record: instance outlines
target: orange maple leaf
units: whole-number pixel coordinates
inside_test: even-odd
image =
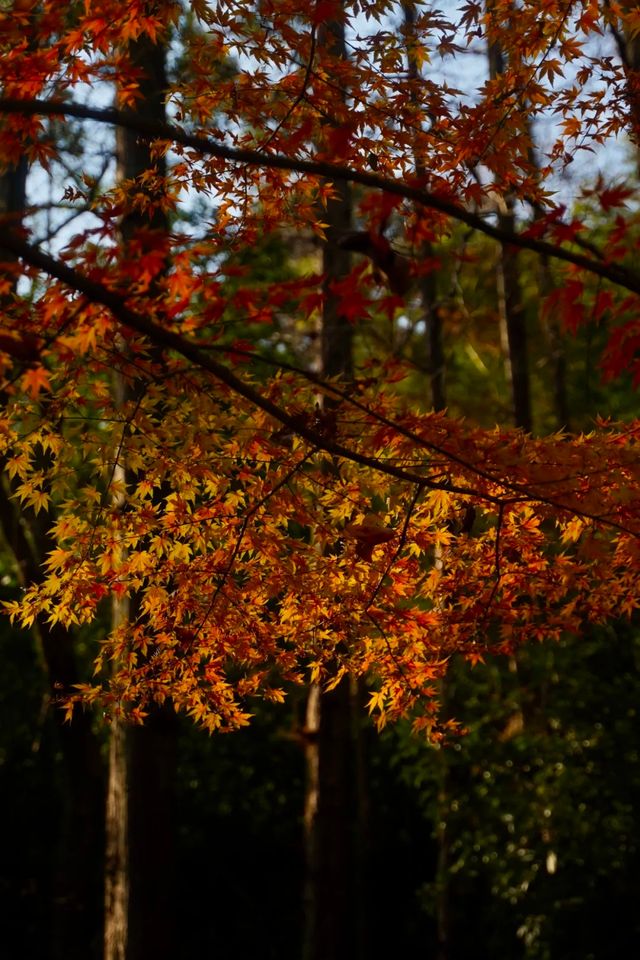
[[[48,371],[42,366],[37,366],[25,372],[22,378],[21,383],[24,390],[31,395],[32,398],[37,398],[41,390],[50,391],[51,388]]]

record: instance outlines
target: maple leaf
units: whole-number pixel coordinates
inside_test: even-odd
[[[115,714],[141,721],[152,703],[172,702],[210,730],[235,729],[248,721],[238,697],[272,698],[309,673],[327,689],[347,673],[376,675],[378,725],[420,707],[416,730],[433,731],[435,684],[455,651],[474,660],[477,631],[491,635],[495,652],[635,609],[639,527],[637,435],[630,426],[599,425],[592,436],[525,437],[519,431],[481,429],[471,418],[492,419],[484,389],[467,402],[468,422],[424,412],[424,383],[415,386],[444,325],[456,375],[461,356],[500,356],[495,320],[495,260],[527,248],[527,277],[541,255],[556,288],[546,300],[550,333],[606,320],[611,338],[601,363],[609,378],[627,369],[640,378],[634,203],[623,183],[582,192],[604,214],[590,240],[591,221],[552,199],[565,164],[631,129],[636,81],[585,42],[586,33],[600,30],[601,7],[594,0],[566,18],[566,4],[489,4],[427,5],[393,37],[377,0],[348,4],[319,0],[303,11],[284,5],[210,4],[197,0],[187,6],[206,29],[183,29],[179,4],[88,2],[69,17],[65,5],[17,0],[14,17],[3,18],[1,152],[5,171],[21,160],[66,166],[76,119],[117,126],[134,143],[126,183],[101,182],[92,161],[65,192],[59,221],[74,207],[52,257],[23,236],[19,222],[6,217],[1,348],[6,394],[0,437],[12,494],[25,522],[57,505],[48,562],[10,614],[23,622],[89,622],[105,596],[135,595],[140,618],[111,632],[95,660],[105,684],[76,691],[88,703],[100,697]],[[325,382],[317,371],[319,328],[333,307],[353,325],[353,373]],[[443,59],[479,44],[502,46],[504,68],[486,84],[459,70],[458,89],[433,80]],[[161,58],[168,23],[177,23],[172,41],[186,69],[171,84],[172,124],[142,61],[146,41]],[[84,107],[71,92],[105,84],[115,82],[122,114]],[[560,119],[544,158],[531,141],[536,118],[551,111]],[[379,583],[372,565],[375,549],[387,543],[390,568]],[[341,263],[321,278],[318,237]],[[536,221],[522,232],[510,214],[529,205]],[[543,377],[561,351],[553,343],[535,377]],[[66,100],[32,103],[53,85]],[[359,30],[358,18],[382,22],[378,34]],[[636,32],[637,11],[624,11],[625,31]],[[516,277],[532,314],[537,295]],[[44,115],[65,126],[65,136],[53,136]],[[348,55],[334,42],[348,23]],[[88,205],[97,224],[77,225]],[[362,255],[347,276],[347,253]],[[275,237],[277,253],[260,258]],[[464,383],[451,391],[458,406]]]
[[[348,126],[341,126],[337,127],[326,127],[324,134],[324,139],[326,143],[326,148],[325,152],[330,156],[332,160],[339,160],[348,155],[352,136],[352,132]]]
[[[617,207],[626,206],[626,201],[634,195],[634,191],[622,184],[605,189],[597,194],[601,206],[604,211],[608,211]]]
[[[21,379],[22,387],[32,398],[37,399],[42,390],[51,391],[49,373],[43,366],[39,365],[28,370],[24,373]]]

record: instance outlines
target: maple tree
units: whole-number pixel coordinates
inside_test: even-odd
[[[328,290],[355,331],[371,312],[400,312],[414,285],[438,269],[437,252],[458,223],[511,249],[527,250],[553,264],[555,287],[546,304],[569,327],[606,318],[612,332],[604,363],[611,376],[629,367],[636,378],[637,308],[640,277],[633,264],[636,239],[631,187],[600,183],[592,196],[616,217],[599,247],[551,193],[552,176],[582,150],[634,129],[635,80],[623,62],[593,46],[611,23],[634,34],[636,6],[558,0],[540,3],[463,3],[451,13],[417,6],[410,27],[411,67],[407,70],[393,2],[338,2],[188,3],[199,29],[185,30],[179,3],[90,0],[70,18],[57,2],[21,0],[2,21],[0,152],[6,165],[23,157],[46,173],[60,157],[48,123],[87,122],[133,132],[168,164],[109,188],[85,172],[83,183],[63,189],[53,182],[57,204],[91,214],[65,230],[56,244],[38,243],[37,204],[24,232],[8,221],[2,233],[7,309],[0,340],[6,402],[0,424],[5,470],[21,508],[39,515],[56,506],[45,578],[6,606],[14,621],[71,625],[89,622],[108,596],[136,596],[138,615],[116,628],[100,647],[95,683],[80,686],[66,704],[101,702],[110,713],[141,722],[152,704],[171,702],[210,730],[235,728],[248,722],[252,696],[280,701],[287,684],[315,680],[330,688],[347,674],[369,678],[369,706],[379,725],[413,711],[415,729],[433,730],[437,682],[455,652],[474,661],[638,608],[638,425],[601,422],[588,434],[536,437],[506,427],[489,430],[408,404],[393,386],[403,370],[370,357],[346,384],[285,362],[271,331],[282,310],[310,329],[323,296],[321,275],[257,285],[229,257],[273,232],[324,237],[322,210],[345,182],[356,191],[359,232],[352,271]],[[141,78],[128,46],[143,36],[156,43],[177,37],[189,67],[166,85],[169,124],[144,118],[135,110]],[[506,65],[466,95],[424,66],[456,59],[486,40],[500,45]],[[348,57],[316,43],[326,20],[345,23]],[[181,229],[179,214],[199,197],[210,204],[201,230]],[[532,162],[532,126],[538,118],[554,121],[541,163]],[[84,103],[88,89],[107,90],[118,80],[119,109]],[[147,222],[122,250],[118,226],[128,211]],[[536,209],[531,224],[493,215],[518,203]],[[112,371],[136,387],[122,405],[113,402]],[[256,330],[255,338],[236,337],[233,318]],[[170,235],[153,224],[158,210],[174,224]]]

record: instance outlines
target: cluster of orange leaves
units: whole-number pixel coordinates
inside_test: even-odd
[[[233,291],[221,259],[273,230],[323,234],[320,210],[334,188],[317,177],[254,162],[247,166],[177,143],[165,182],[152,175],[105,190],[67,190],[64,200],[91,208],[101,226],[77,231],[56,261],[105,292],[98,301],[61,272],[42,280],[42,265],[24,254],[37,291],[30,303],[14,296],[0,340],[5,408],[0,423],[1,451],[15,497],[28,513],[50,512],[55,545],[40,581],[7,607],[11,617],[28,627],[36,618],[73,627],[95,619],[109,596],[130,601],[130,618],[102,642],[93,683],[75,697],[141,719],[150,705],[168,699],[212,730],[246,723],[248,697],[280,700],[287,683],[314,680],[333,686],[347,673],[376,679],[370,705],[381,724],[417,708],[416,727],[430,729],[437,681],[456,652],[474,660],[636,610],[638,603],[640,512],[640,426],[600,426],[589,435],[533,439],[513,430],[489,431],[405,408],[391,390],[312,383],[292,371],[266,378],[264,366],[246,364],[247,345],[227,336],[234,322],[267,324],[281,311],[303,320],[318,308],[317,277],[262,289],[235,276]],[[180,34],[188,54],[167,95],[175,122],[222,143],[304,162],[310,157],[424,187],[466,209],[500,193],[531,199],[549,212],[539,228],[559,244],[566,241],[545,191],[545,178],[586,135],[595,144],[629,126],[624,71],[609,58],[595,64],[588,40],[605,29],[599,3],[521,2],[516,21],[508,0],[461,4],[452,20],[431,6],[418,8],[411,41],[415,63],[456,56],[483,38],[500,42],[511,67],[466,98],[444,78],[410,77],[403,68],[407,40],[391,20],[399,5],[381,0],[347,2],[276,0],[264,3],[191,1],[197,27]],[[55,0],[20,4],[2,21],[0,81],[4,96],[32,99],[53,88],[57,97],[80,97],[88,85],[118,81],[121,104],[136,106],[138,73],[126,51],[143,36],[158,43],[182,28],[178,3],[89,0],[73,14]],[[170,213],[199,193],[214,198],[216,209],[204,237],[172,233],[123,262],[116,239],[123,210],[148,215],[158,203]],[[368,192],[359,213],[373,233],[399,211],[409,248],[447,236],[451,224],[442,214],[421,212],[400,197]],[[25,155],[46,167],[59,149],[39,118],[13,110],[2,119],[0,150],[5,165]],[[552,110],[560,125],[541,170],[531,167],[531,120]],[[327,18],[343,17],[351,29],[352,57],[338,59],[319,37]],[[364,303],[362,270],[340,292],[345,301]],[[113,402],[112,370],[132,385],[129,401]],[[243,372],[226,376],[201,358],[214,355]],[[603,190],[602,208],[623,203],[627,195]],[[636,297],[616,307],[612,296],[601,308],[627,315]],[[317,403],[330,404],[336,417],[318,422]],[[584,276],[575,270],[573,300],[584,292]],[[163,336],[155,340],[142,323],[149,316]],[[168,152],[170,142],[156,139],[157,155]],[[480,163],[489,178],[484,186],[474,173]],[[621,246],[630,235],[617,223]]]
[[[72,627],[93,619],[107,595],[131,597],[131,620],[104,641],[96,666],[117,665],[106,694],[100,678],[78,696],[142,715],[150,704],[168,698],[212,729],[245,723],[244,700],[255,694],[279,700],[284,684],[315,678],[331,686],[347,672],[379,679],[373,700],[380,724],[430,700],[449,659],[455,652],[480,661],[488,654],[511,652],[521,641],[553,638],[592,622],[633,612],[638,605],[640,425],[578,437],[527,438],[517,431],[474,431],[439,415],[411,415],[392,400],[361,394],[356,404],[341,400],[332,437],[319,432],[318,443],[282,437],[275,419],[177,358],[159,372],[141,350],[135,364],[149,375],[143,396],[115,408],[108,378],[100,375],[111,333],[95,349],[54,365],[50,399],[16,399],[1,426],[7,469],[20,503],[36,513],[56,504],[55,542],[43,580],[7,608],[26,627],[37,617]],[[264,395],[290,411],[311,409],[317,393],[294,375],[282,375],[264,387]],[[381,465],[365,468],[330,452],[335,441]],[[114,463],[127,462],[131,478],[125,491],[114,478]],[[387,467],[407,472],[407,480],[383,473]],[[468,505],[474,508],[473,521],[464,524]]]

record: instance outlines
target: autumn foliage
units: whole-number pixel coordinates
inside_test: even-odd
[[[551,264],[554,283],[546,309],[567,330],[605,321],[611,334],[604,360],[605,375],[638,374],[637,218],[630,188],[602,181],[583,200],[602,221],[598,245],[587,238],[587,224],[554,199],[553,179],[578,156],[624,133],[635,136],[635,77],[601,44],[610,23],[637,33],[637,11],[623,4],[561,0],[477,3],[417,7],[411,36],[398,24],[399,4],[380,1],[188,2],[16,2],[0,27],[0,156],[7,171],[25,156],[40,178],[49,173],[55,207],[80,214],[54,237],[44,236],[37,192],[23,222],[3,224],[0,443],[12,494],[27,516],[46,515],[55,542],[41,579],[7,608],[14,621],[82,625],[95,618],[110,596],[135,598],[135,614],[101,643],[94,683],[77,689],[66,703],[101,701],[108,710],[141,721],[151,705],[169,700],[211,730],[246,724],[254,696],[280,701],[288,684],[319,680],[329,689],[347,673],[366,678],[378,725],[411,711],[417,729],[432,730],[438,681],[455,653],[473,661],[635,611],[640,593],[640,424],[597,422],[587,433],[534,437],[506,426],[487,429],[411,403],[397,386],[406,369],[367,355],[351,383],[322,379],[276,344],[282,316],[302,331],[313,331],[322,299],[319,270],[307,269],[296,278],[257,280],[233,258],[268,235],[324,239],[323,210],[341,180],[355,186],[359,236],[351,275],[333,291],[355,330],[371,316],[400,314],[421,278],[436,270],[441,245],[463,268],[470,254],[452,243],[459,226]],[[65,140],[54,132],[79,128],[100,138],[115,128],[133,129],[168,166],[115,185],[89,168],[71,185],[59,179]],[[147,121],[139,106],[135,44],[172,41],[183,53],[166,92],[167,123]],[[467,50],[499,41],[507,68],[463,92],[451,80]],[[326,23],[338,20],[348,27],[349,58],[337,58],[324,36]],[[506,235],[493,216],[506,201],[522,206],[521,225]],[[123,249],[119,225],[133,214],[143,224]],[[535,162],[532,131],[539,120],[550,133]],[[114,370],[131,387],[124,404],[113,395]],[[159,209],[170,219],[168,233],[152,222]],[[204,221],[185,223],[192,209],[206,209]],[[408,42],[418,76],[405,68]],[[116,84],[119,109],[107,107]]]

